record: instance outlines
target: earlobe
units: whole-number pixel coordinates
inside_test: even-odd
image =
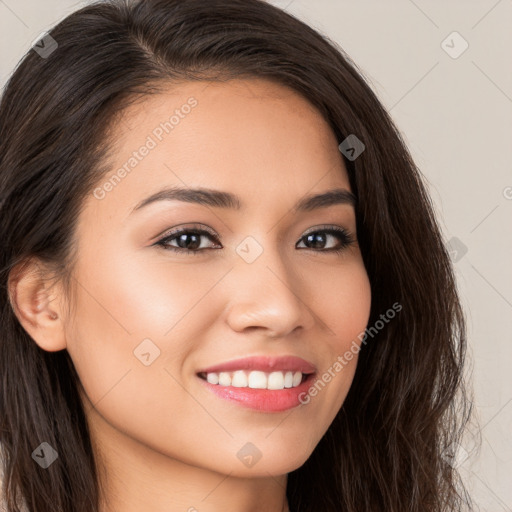
[[[58,351],[66,348],[66,343],[61,313],[59,307],[62,298],[56,293],[57,287],[49,285],[49,281],[45,274],[40,263],[34,260],[30,260],[15,267],[10,273],[8,285],[9,297],[13,310],[21,325],[41,349],[48,351]]]

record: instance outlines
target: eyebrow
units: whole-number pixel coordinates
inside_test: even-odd
[[[173,187],[163,189],[146,198],[140,202],[133,208],[131,214],[154,202],[175,200],[219,208],[226,208],[238,210],[243,209],[243,203],[237,195],[223,191],[205,188],[190,188]],[[297,213],[311,211],[320,208],[325,208],[334,205],[344,204],[355,206],[357,201],[356,197],[353,193],[346,189],[333,189],[318,194],[306,196],[299,200],[293,208],[293,212]]]

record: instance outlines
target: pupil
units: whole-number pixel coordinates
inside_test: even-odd
[[[194,234],[183,234],[178,237],[178,245],[182,248],[191,250],[196,249],[200,246],[199,237],[198,235]],[[187,238],[190,237],[196,239],[191,244],[187,244]]]
[[[325,244],[325,234],[319,233],[312,233],[314,234],[307,235],[308,244],[311,241],[315,247],[319,247]],[[320,244],[317,243],[320,242]]]

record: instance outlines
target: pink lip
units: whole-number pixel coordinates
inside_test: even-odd
[[[233,402],[240,406],[262,412],[281,412],[306,403],[300,400],[306,396],[314,378],[313,374],[309,374],[300,385],[294,388],[287,388],[280,390],[257,389],[215,385],[209,383],[203,379],[199,379],[204,386],[210,391],[219,397]]]
[[[305,374],[310,374],[316,372],[316,367],[311,363],[301,358],[293,356],[269,357],[271,356],[254,356],[234,360],[222,363],[206,368],[200,370],[196,373],[213,373],[226,372],[240,370],[257,370],[266,372],[277,371],[299,371]]]
[[[272,357],[268,356],[254,356],[234,360],[212,366],[198,371],[198,375],[201,374],[227,372],[239,370],[257,370],[266,372],[279,371],[299,371],[307,376],[301,384],[294,388],[285,388],[281,390],[242,388],[231,386],[214,385],[201,378],[202,385],[219,397],[236,403],[241,406],[264,412],[280,412],[298,406],[301,402],[300,397],[306,395],[316,369],[313,364],[299,357],[291,356]]]

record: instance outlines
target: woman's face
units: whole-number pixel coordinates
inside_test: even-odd
[[[114,143],[110,171],[86,200],[77,225],[78,257],[74,273],[76,290],[75,315],[66,327],[67,348],[84,386],[86,410],[95,435],[107,451],[114,437],[149,457],[166,457],[209,470],[243,476],[282,475],[303,465],[330,425],[347,395],[356,368],[357,354],[340,368],[339,357],[356,345],[369,319],[371,290],[357,242],[355,208],[341,193],[335,201],[317,201],[304,208],[306,198],[334,190],[351,191],[337,139],[319,113],[296,92],[268,81],[252,79],[221,83],[199,82],[171,86],[168,93],[150,97],[128,109],[110,134]],[[183,198],[171,197],[170,189],[200,189],[223,195],[190,194]],[[306,392],[316,381],[322,381],[313,397]],[[230,366],[226,364],[242,358],[257,358]],[[290,356],[305,360],[309,365],[290,359],[272,360]],[[305,384],[294,386],[313,370]],[[214,368],[206,378],[198,372]],[[355,240],[349,245],[343,230]]]

